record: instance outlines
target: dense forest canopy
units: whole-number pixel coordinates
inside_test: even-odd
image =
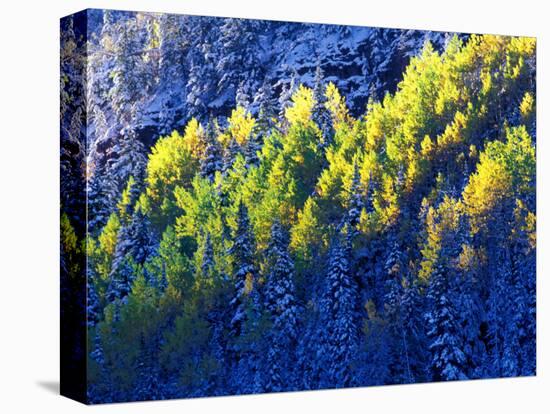
[[[328,77],[315,53],[307,57],[315,72],[301,83],[297,77],[265,80],[258,73],[247,86],[238,67],[252,68],[263,55],[254,36],[265,36],[264,22],[214,18],[197,25],[182,25],[182,16],[135,14],[122,18],[105,14],[85,45],[74,40],[74,33],[62,41],[62,91],[67,115],[76,113],[71,91],[79,81],[76,68],[85,46],[89,51],[86,112],[62,118],[68,132],[88,127],[88,142],[81,145],[87,168],[67,162],[68,177],[86,182],[88,221],[83,230],[74,206],[62,197],[62,259],[69,278],[87,277],[89,400],[93,402],[153,399],[528,375],[535,375],[535,256],[536,246],[535,143],[535,39],[485,35],[455,35],[437,49],[429,41],[401,63],[369,61],[375,73],[403,70],[393,91],[386,76],[371,90],[361,109],[350,108],[334,74]],[[233,107],[215,112],[210,105],[219,91],[232,91]],[[371,38],[385,46],[396,31],[375,28]],[[151,122],[151,95],[158,104],[151,138],[139,122]],[[184,76],[180,48],[195,56],[189,73]],[[180,113],[171,102],[187,102],[194,112]],[[223,35],[213,39],[208,22],[213,21]],[[319,26],[328,32],[349,30],[342,26]],[[218,84],[200,81],[215,77],[212,73],[223,74]],[[249,25],[244,36],[237,36],[242,24]],[[87,255],[87,269],[81,268],[81,256]],[[159,89],[157,82],[173,82]]]

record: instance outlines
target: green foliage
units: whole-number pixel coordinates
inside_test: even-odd
[[[73,277],[79,274],[79,270],[81,270],[81,266],[79,262],[79,256],[82,252],[76,233],[67,215],[62,213],[60,221],[60,236],[62,253],[65,255],[65,262],[69,275]]]
[[[97,272],[103,280],[107,280],[111,270],[112,260],[113,260],[118,238],[118,234],[121,227],[120,221],[116,213],[112,213],[103,229],[98,237],[98,244],[89,244],[89,249],[96,267]]]
[[[121,198],[117,206],[118,211],[120,217],[124,223],[128,223],[131,219],[131,210],[133,207],[131,204],[132,200],[131,199],[132,189],[136,184],[134,177],[130,176],[126,187],[122,193]]]
[[[175,131],[169,136],[160,138],[152,149],[147,167],[147,187],[146,194],[150,200],[151,216],[153,222],[162,228],[171,222],[177,214],[173,192],[178,185],[189,185],[198,169],[197,153],[199,144],[198,132],[200,127],[193,119],[187,126],[185,135],[183,137]]]
[[[468,185],[464,191],[464,199],[468,213],[471,217],[472,229],[475,233],[485,227],[497,207],[501,205],[504,199],[518,197],[525,199],[533,196],[535,189],[534,183],[536,163],[535,158],[535,150],[524,126],[506,129],[506,142],[496,141],[487,144],[485,151],[480,154],[480,160],[476,171],[470,178]]]

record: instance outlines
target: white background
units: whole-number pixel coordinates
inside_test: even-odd
[[[548,66],[550,37],[548,15],[543,2],[520,0],[509,1],[455,0],[451,2],[410,0],[406,1],[332,0],[328,1],[272,0],[243,1],[239,0],[189,0],[148,2],[144,0],[79,1],[39,1],[14,0],[2,3],[0,23],[0,335],[0,409],[3,413],[36,412],[74,413],[84,411],[84,406],[57,395],[59,358],[58,227],[58,85],[58,18],[87,7],[154,11],[392,27],[537,36],[538,40],[538,211],[538,376],[533,378],[476,381],[457,383],[381,387],[346,390],[243,397],[234,397],[111,405],[92,408],[95,412],[146,413],[230,413],[306,413],[311,412],[420,413],[525,413],[550,412],[548,285],[544,271],[548,264],[548,204],[544,178],[549,179],[548,144],[544,133],[548,130]]]

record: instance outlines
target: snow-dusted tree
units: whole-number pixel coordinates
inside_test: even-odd
[[[323,80],[323,71],[320,65],[318,63],[315,74],[313,91],[314,95],[314,105],[312,111],[312,119],[316,124],[321,132],[322,139],[320,143],[320,148],[327,148],[332,142],[334,131],[332,123],[332,117],[329,110],[326,108],[327,99],[325,95],[325,91],[326,87]]]
[[[449,268],[439,261],[435,266],[430,278],[427,296],[429,303],[429,309],[426,314],[426,319],[428,326],[429,349],[431,354],[431,360],[430,367],[434,380],[438,381],[445,380],[460,380],[467,379],[465,366],[466,362],[463,345],[461,327],[458,322],[457,313],[454,302],[455,298],[449,282],[452,273]]]
[[[136,276],[136,265],[130,255],[127,255],[120,259],[116,268],[113,269],[110,275],[110,279],[106,295],[108,301],[113,302],[125,299],[130,292]]]
[[[234,163],[237,156],[241,151],[241,147],[240,146],[233,136],[230,139],[228,144],[224,151],[222,162],[222,173],[225,175],[232,168]]]
[[[125,128],[119,137],[115,142],[112,149],[112,156],[107,165],[107,173],[110,181],[112,180],[117,190],[117,196],[119,195],[123,187],[128,181],[131,175],[133,176],[137,186],[142,187],[145,175],[147,160],[146,154],[143,143],[139,140],[135,131],[130,128]]]
[[[187,91],[186,104],[189,117],[194,117],[203,122],[210,114],[211,107],[212,103],[215,99],[216,87],[218,80],[216,72],[216,62],[218,62],[218,57],[213,42],[217,32],[216,26],[212,24],[212,19],[206,18],[198,18],[192,26],[191,30],[194,34],[190,52],[187,57],[187,62],[190,67],[186,87]]]
[[[236,105],[248,110],[250,105],[250,96],[247,89],[245,81],[241,81],[236,91],[236,98],[235,96]]]
[[[160,106],[158,120],[158,128],[161,135],[168,135],[176,128],[181,104],[185,101],[185,86],[184,79],[186,78],[184,60],[189,45],[187,29],[189,26],[189,16],[180,16],[169,14],[161,14],[158,18],[158,26],[159,88],[158,97]]]
[[[92,176],[89,180],[87,186],[88,214],[88,233],[92,235],[96,234],[105,226],[110,215],[113,211],[116,203],[115,201],[118,195],[118,189],[113,180],[110,180],[110,176],[106,174],[104,168],[96,168]]]
[[[207,125],[206,136],[206,146],[203,157],[200,162],[200,173],[202,177],[210,180],[210,182],[214,182],[215,174],[218,170],[219,172],[222,168],[221,150],[219,142],[216,136],[216,132],[213,123],[211,122]]]
[[[385,310],[385,314],[388,324],[390,333],[389,337],[388,352],[390,374],[395,381],[401,383],[409,383],[413,382],[413,375],[410,362],[409,341],[408,336],[411,330],[408,330],[405,325],[406,322],[404,312],[406,311],[404,302],[405,296],[405,290],[403,285],[406,278],[407,273],[405,257],[398,242],[395,237],[390,237],[388,245],[388,254],[384,268],[386,274],[384,302]],[[417,313],[419,309],[408,309]],[[414,297],[410,297],[406,299],[412,301]],[[414,288],[409,285],[409,289]],[[411,295],[413,291],[407,293]]]
[[[424,297],[421,293],[418,281],[412,272],[408,272],[405,277],[402,296],[400,306],[401,324],[401,338],[403,349],[406,353],[406,365],[409,369],[404,381],[411,382],[428,380],[425,368],[430,357],[429,352],[426,348],[426,337],[425,320],[423,312],[424,302]]]
[[[295,371],[296,343],[298,339],[298,309],[295,298],[294,277],[294,264],[288,252],[288,240],[281,225],[277,220],[271,227],[271,238],[266,252],[267,262],[267,271],[265,291],[265,305],[271,320],[271,327],[267,337],[269,342],[267,358],[266,391],[278,391],[295,389],[296,385]]]
[[[254,261],[255,245],[248,215],[248,210],[242,200],[239,205],[237,220],[237,228],[235,232],[233,244],[229,252],[233,257],[234,268],[233,279],[235,285],[233,297],[229,304],[230,319],[228,337],[231,354],[230,358],[231,370],[235,391],[239,393],[259,392],[261,388],[261,369],[258,348],[260,340],[258,333],[260,318],[260,311],[258,277]]]
[[[96,333],[94,337],[93,345],[93,349],[91,353],[90,352],[90,356],[98,365],[102,366],[105,362],[104,354],[100,336],[99,331],[96,331]]]
[[[321,304],[321,327],[326,332],[322,335],[320,354],[324,371],[321,376],[321,383],[323,387],[344,387],[353,385],[355,378],[354,374],[360,327],[358,315],[358,290],[350,269],[351,245],[349,229],[345,225],[340,233],[333,239],[325,282],[325,289]]]
[[[276,103],[273,94],[273,87],[266,78],[254,98],[254,104],[257,108],[257,117],[255,125],[255,132],[262,135],[265,138],[275,126],[275,119],[277,115],[276,110]]]
[[[122,227],[118,235],[110,275],[111,279],[108,290],[108,299],[112,302],[115,298],[122,299],[130,292],[133,281],[136,276],[136,266],[140,266],[144,264],[147,258],[151,254],[152,248],[152,243],[148,217],[144,215],[142,211],[139,209],[133,212],[131,222]]]
[[[117,37],[115,41],[114,62],[110,75],[113,80],[113,85],[109,93],[113,110],[122,135],[129,135],[135,132],[138,126],[137,121],[149,91],[148,87],[152,79],[147,62],[143,57],[146,37],[145,35],[146,25],[141,25],[142,21],[136,18],[117,21]]]
[[[239,205],[237,220],[237,228],[234,237],[234,241],[229,253],[233,256],[235,268],[233,278],[235,285],[235,294],[229,305],[234,310],[231,322],[231,331],[233,336],[237,337],[241,334],[242,324],[246,317],[244,309],[256,275],[256,271],[254,263],[254,241],[251,229],[246,205],[241,201]]]
[[[87,272],[87,300],[86,305],[87,323],[89,327],[95,326],[100,319],[101,315],[101,310],[100,299],[97,290],[95,278],[95,275],[92,269],[88,265]]]
[[[219,75],[218,92],[229,98],[232,102],[240,85],[242,86],[242,91],[248,95],[247,86],[252,80],[254,70],[260,66],[258,60],[258,54],[253,51],[257,43],[257,22],[251,20],[247,20],[234,18],[226,18],[220,29],[221,34],[219,41],[222,46],[216,68]]]
[[[133,257],[137,264],[142,265],[144,264],[151,252],[152,239],[149,219],[140,208],[133,213],[132,219],[130,237],[132,241],[132,249],[130,250]]]
[[[132,393],[137,401],[154,400],[163,399],[163,395],[160,378],[160,366],[158,362],[158,353],[159,355],[158,341],[155,337],[146,339],[142,334],[140,338],[139,346],[140,350],[135,369],[137,375]]]
[[[245,144],[244,151],[245,160],[248,167],[254,166],[258,166],[260,160],[258,155],[261,150],[263,144],[263,140],[261,134],[253,133]]]
[[[284,132],[288,126],[288,122],[285,116],[286,110],[292,106],[292,97],[298,86],[297,81],[298,76],[296,70],[293,70],[290,79],[289,83],[283,83],[281,92],[278,100],[279,106],[279,121]]]
[[[536,347],[536,253],[527,233],[526,212],[516,206],[514,225],[514,237],[511,248],[511,262],[512,268],[511,279],[512,287],[509,291],[512,296],[510,301],[513,305],[513,322],[511,326],[516,330],[515,334],[520,345],[519,358],[519,375],[531,375],[535,374]]]

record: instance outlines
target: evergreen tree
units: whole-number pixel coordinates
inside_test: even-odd
[[[160,95],[161,100],[159,113],[158,130],[161,135],[166,135],[170,134],[177,124],[179,112],[178,108],[186,98],[185,84],[183,83],[186,76],[183,63],[186,50],[182,51],[182,45],[186,45],[188,34],[186,30],[190,23],[187,18],[168,14],[163,14],[158,17],[158,42],[159,88],[163,91]],[[188,24],[180,24],[182,19]]]
[[[253,71],[259,66],[257,54],[252,50],[256,43],[258,34],[256,21],[232,18],[224,19],[224,24],[220,27],[221,36],[219,42],[223,46],[217,63],[216,68],[220,76],[218,84],[218,91],[224,93],[232,98],[236,96],[237,90],[241,82],[252,81],[254,77]],[[242,68],[250,68],[248,73],[243,73]]]
[[[87,189],[88,211],[88,232],[93,235],[101,230],[105,226],[110,215],[114,209],[116,198],[118,194],[118,190],[104,168],[97,168],[88,182]]]
[[[427,296],[431,306],[426,314],[428,327],[429,349],[432,355],[430,365],[434,380],[438,381],[445,380],[462,380],[467,379],[465,372],[466,358],[463,351],[463,345],[461,339],[461,328],[457,322],[456,310],[453,303],[453,292],[449,288],[449,271],[438,262],[430,279]]]
[[[221,170],[222,166],[221,153],[221,148],[217,139],[213,124],[209,123],[206,133],[206,146],[203,158],[201,159],[200,168],[200,173],[203,178],[208,178],[210,182],[214,182],[215,174],[216,172]]]
[[[122,131],[119,139],[113,149],[113,157],[107,165],[108,180],[113,180],[118,196],[122,190],[122,186],[127,183],[131,175],[141,185],[143,181],[146,169],[146,163],[147,161],[143,144],[139,140],[135,131],[130,127],[126,127]]]
[[[318,127],[321,132],[321,137],[322,139],[320,145],[323,148],[327,148],[332,143],[334,132],[332,121],[332,116],[326,106],[327,100],[325,93],[326,88],[323,81],[323,71],[320,65],[318,64],[315,73],[313,95],[315,101],[312,111],[312,119]]]
[[[286,110],[292,106],[292,97],[296,90],[298,86],[296,85],[297,79],[297,73],[294,69],[290,78],[290,82],[283,84],[282,90],[278,100],[279,106],[279,116],[280,126],[284,132],[288,127],[288,122],[285,116]]]
[[[133,283],[136,278],[136,265],[129,254],[122,259],[118,261],[116,268],[114,268],[110,275],[110,280],[107,291],[107,298],[109,302],[112,302],[125,299],[131,291]]]
[[[229,252],[233,257],[235,268],[233,272],[234,288],[233,297],[229,303],[231,319],[229,325],[229,339],[231,350],[230,365],[236,393],[258,392],[261,387],[261,369],[258,350],[259,337],[257,336],[260,318],[259,288],[256,267],[254,262],[255,250],[253,235],[251,229],[248,214],[248,210],[242,200],[239,204],[237,220],[237,228],[235,232],[233,244]]]
[[[294,264],[288,252],[288,243],[280,223],[276,221],[273,225],[271,231],[271,238],[266,253],[268,264],[265,293],[265,307],[269,313],[272,325],[268,337],[269,344],[268,348],[267,363],[268,370],[266,382],[266,391],[280,391],[294,389],[296,384],[295,361],[296,343],[298,339],[297,318],[298,311],[295,296],[294,279]]]
[[[158,357],[160,350],[155,337],[146,339],[143,334],[140,337],[140,352],[137,361],[135,370],[137,373],[137,377],[135,381],[133,392],[137,401],[158,400],[165,398],[162,391],[160,377],[160,367],[158,363]]]
[[[237,87],[235,102],[236,100],[236,105],[241,107],[248,111],[250,104],[250,97],[247,90],[246,85],[244,81],[241,81],[239,84],[238,89]]]
[[[241,151],[241,148],[233,136],[230,139],[228,144],[224,151],[222,162],[222,173],[225,175],[232,168],[234,163],[237,156]]]
[[[421,294],[419,286],[413,274],[409,273],[406,279],[400,306],[401,314],[401,339],[406,359],[407,373],[405,380],[406,382],[427,381],[426,370],[430,356],[425,344],[427,343],[425,321],[423,311],[425,305],[424,298]]]
[[[356,364],[355,356],[357,351],[359,333],[358,312],[358,296],[357,287],[351,273],[350,264],[351,247],[348,230],[345,226],[341,233],[333,241],[327,271],[324,294],[321,305],[321,318],[323,329],[326,331],[322,338],[320,354],[325,371],[322,376],[322,387],[346,387],[354,384]]]
[[[390,242],[388,247],[389,253],[384,267],[386,275],[384,304],[385,302],[385,312],[391,333],[388,347],[390,364],[389,362],[390,375],[397,383],[409,383],[413,382],[413,375],[411,367],[408,339],[408,333],[405,327],[404,312],[404,298],[405,294],[403,283],[406,278],[406,270],[404,260],[404,256],[401,250],[400,246],[395,237],[390,237]]]
[[[246,143],[244,150],[245,160],[248,167],[254,166],[258,166],[260,161],[258,154],[261,150],[263,144],[261,136],[258,134],[253,133],[252,135]]]
[[[216,87],[219,78],[216,69],[216,62],[219,62],[219,57],[213,44],[213,39],[217,32],[217,28],[212,23],[211,19],[200,19],[191,30],[197,33],[191,44],[190,52],[187,57],[190,68],[186,85],[187,93],[186,101],[189,115],[203,122],[211,112],[211,108],[216,92]]]
[[[142,266],[151,253],[152,245],[148,219],[139,208],[134,212],[130,223],[125,226],[119,231],[111,268],[110,275],[111,280],[109,286],[109,300],[120,299],[124,298],[130,291],[134,279],[137,266]]]
[[[277,115],[275,108],[272,85],[266,79],[255,96],[254,103],[258,108],[257,112],[258,114],[255,126],[255,132],[261,135],[265,138],[275,126],[274,120],[276,119]]]
[[[95,277],[94,273],[89,266],[87,272],[87,300],[86,305],[87,323],[89,327],[93,327],[100,319],[102,310],[99,296],[97,292]]]
[[[94,337],[93,348],[92,353],[91,351],[90,356],[101,368],[105,364],[105,360],[100,336],[99,331],[96,331],[96,333]]]

